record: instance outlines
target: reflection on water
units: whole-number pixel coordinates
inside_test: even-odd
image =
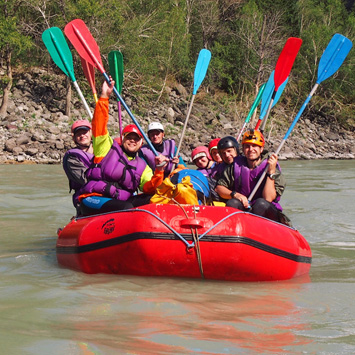
[[[2,166],[0,170],[0,229],[1,237],[0,260],[0,339],[4,353],[23,354],[226,354],[355,354],[354,277],[355,226],[352,210],[355,193],[355,164],[351,161],[297,161],[281,163],[288,185],[282,200],[286,213],[310,243],[313,253],[313,262],[310,275],[304,278],[281,282],[263,283],[244,283],[102,275],[87,275],[62,268],[57,265],[55,255],[56,229],[67,223],[74,212],[71,203],[66,180],[60,166]]]

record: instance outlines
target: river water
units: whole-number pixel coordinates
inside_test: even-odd
[[[281,163],[288,185],[282,200],[285,211],[310,244],[313,252],[313,261],[309,277],[280,282],[246,283],[107,275],[88,275],[62,268],[56,262],[55,248],[57,228],[65,225],[73,214],[66,179],[60,166],[18,165],[0,165],[0,335],[1,353],[6,354],[267,354],[355,354],[355,224],[354,220],[355,182],[355,161],[292,161]]]

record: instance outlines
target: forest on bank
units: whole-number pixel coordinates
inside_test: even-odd
[[[319,59],[333,35],[339,33],[355,41],[355,6],[352,0],[127,0],[2,0],[0,6],[0,115],[6,113],[6,105],[17,72],[29,71],[33,67],[44,67],[61,74],[51,59],[41,38],[43,31],[50,27],[56,26],[63,30],[66,24],[76,18],[82,19],[87,25],[99,46],[105,67],[107,68],[107,54],[113,50],[121,50],[124,58],[124,87],[131,95],[156,103],[165,98],[165,87],[178,82],[191,89],[197,56],[202,47],[211,50],[212,57],[207,75],[203,84],[205,90],[227,103],[232,101],[249,108],[260,86],[267,80],[288,37],[300,37],[303,41],[281,101],[286,105],[292,101],[291,110],[301,105],[316,81]],[[334,76],[323,83],[307,108],[308,112],[320,112],[324,115],[333,117],[345,128],[354,128],[355,94],[355,50],[352,49],[341,68]],[[73,49],[75,74],[79,82],[84,82],[79,57]],[[85,93],[89,95],[89,87],[86,82]]]

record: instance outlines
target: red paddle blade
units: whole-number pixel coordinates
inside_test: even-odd
[[[82,66],[84,73],[85,76],[90,85],[91,88],[95,99],[96,101],[97,93],[95,85],[95,71],[94,66],[91,65],[91,64],[81,57],[80,56]]]
[[[64,29],[66,35],[80,56],[92,65],[98,69],[101,73],[105,73],[102,62],[99,48],[97,44],[86,25],[81,19],[75,19],[67,24]]]
[[[281,84],[286,80],[289,75],[296,57],[300,48],[302,43],[302,39],[293,37],[290,37],[286,42],[282,51],[281,52],[276,64],[274,76],[275,89],[275,93]]]

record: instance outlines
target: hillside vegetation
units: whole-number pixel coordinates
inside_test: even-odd
[[[275,117],[285,120],[292,118],[316,81],[318,61],[334,33],[341,33],[353,41],[355,37],[355,1],[322,0],[168,0],[3,0],[0,5],[0,116],[6,116],[8,103],[17,73],[26,71],[33,67],[46,67],[49,76],[51,72],[61,73],[50,57],[41,39],[42,32],[50,27],[56,26],[63,30],[67,22],[80,17],[87,25],[100,48],[104,64],[108,70],[107,55],[111,50],[121,50],[124,58],[124,92],[132,98],[158,105],[168,98],[166,89],[179,83],[188,88],[192,86],[195,63],[201,47],[211,50],[212,58],[206,78],[200,91],[209,94],[199,97],[208,104],[208,96],[212,96],[233,110],[238,118],[246,116],[260,86],[266,82],[288,37],[301,37],[303,43],[295,62],[286,88],[275,112]],[[353,49],[338,72],[322,84],[306,110],[305,115],[320,115],[335,120],[346,129],[354,130],[355,90],[355,50]],[[86,96],[92,95],[83,75],[79,58],[73,49],[75,73]],[[97,73],[97,83],[101,83],[101,77]],[[68,106],[66,112],[70,113]]]

